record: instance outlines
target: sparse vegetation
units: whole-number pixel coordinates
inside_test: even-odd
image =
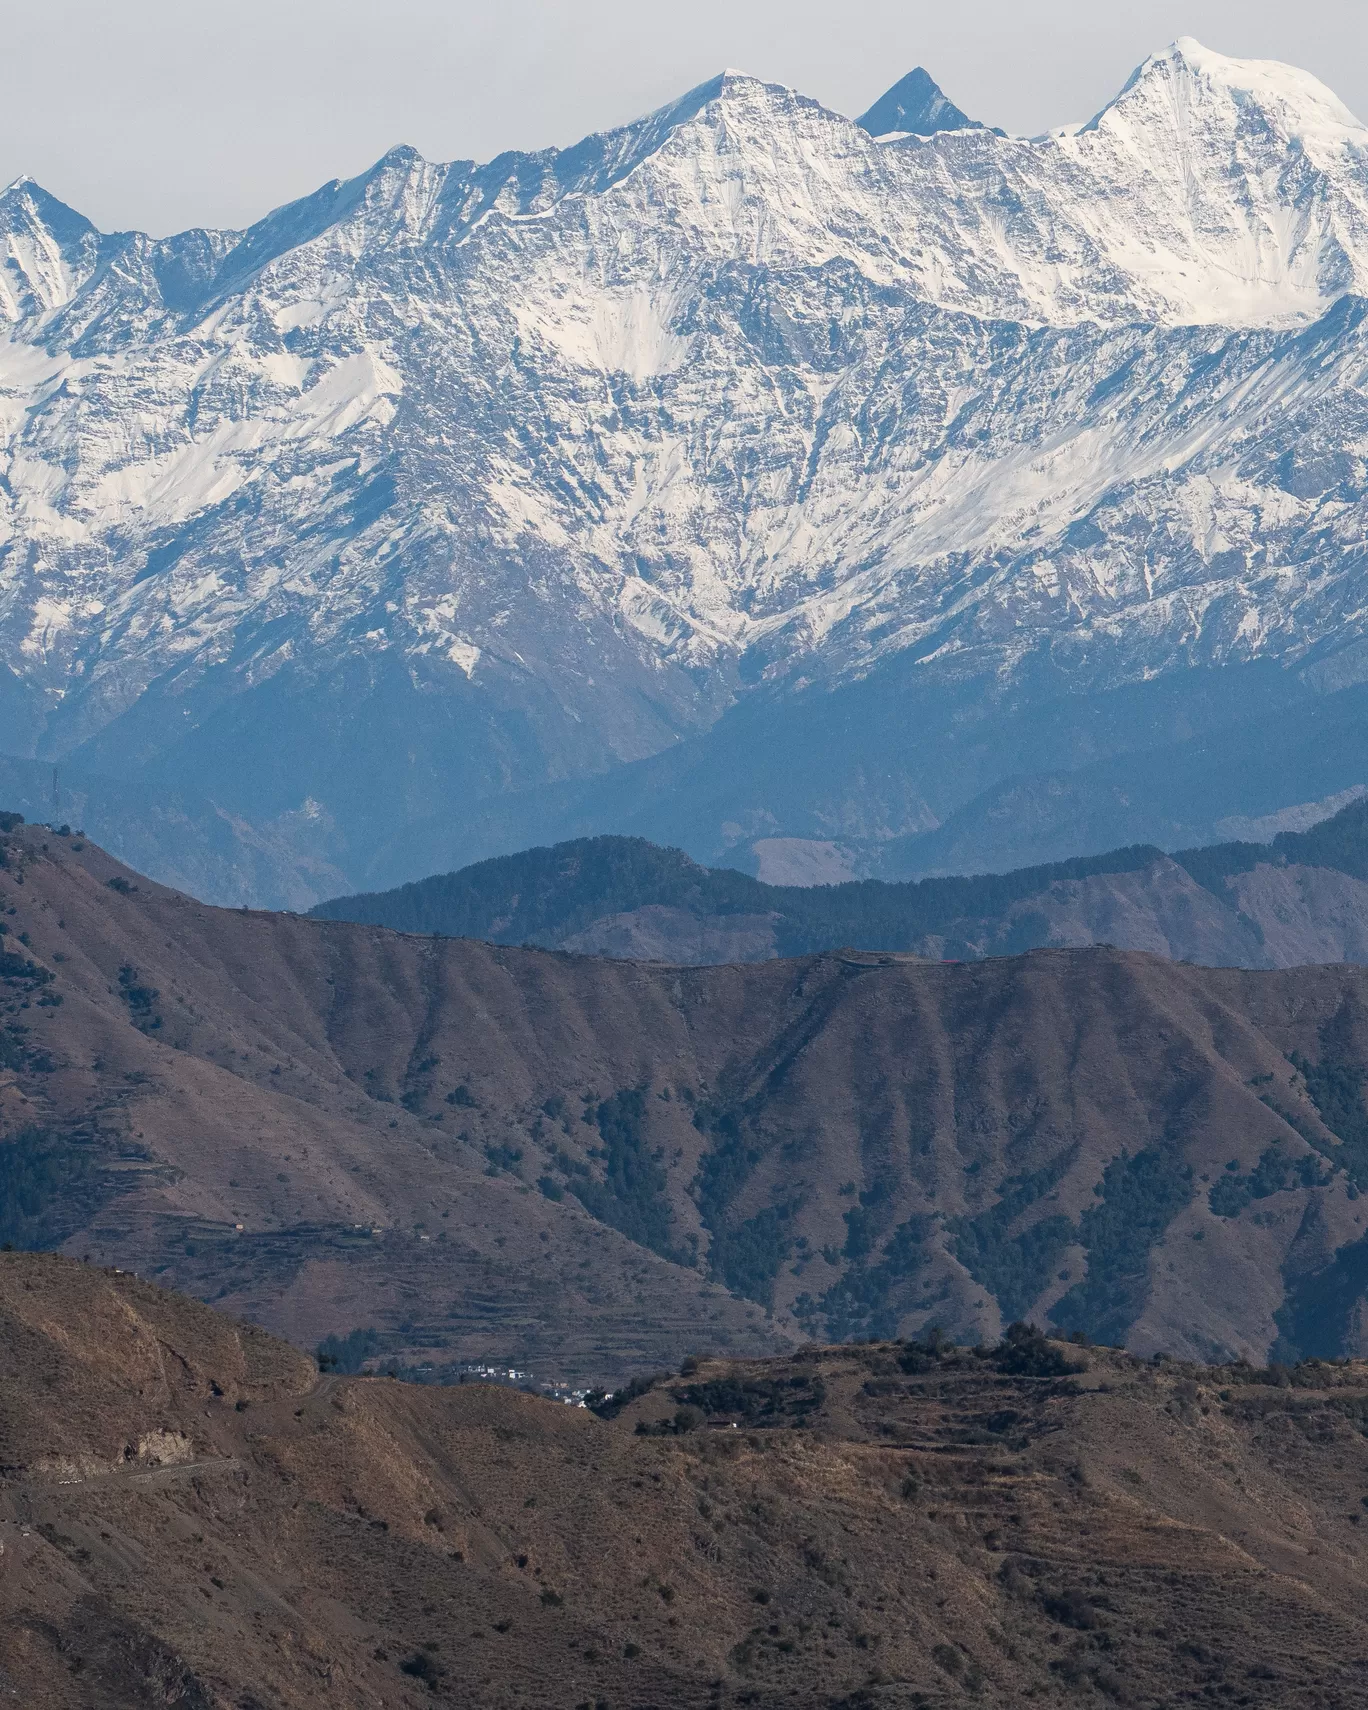
[[[794,1248],[790,1226],[793,1209],[792,1202],[769,1206],[747,1219],[734,1222],[731,1209],[762,1154],[750,1138],[745,1114],[724,1105],[702,1102],[695,1107],[693,1124],[714,1142],[702,1159],[693,1187],[701,1218],[711,1237],[709,1267],[714,1277],[739,1293],[767,1304],[772,1301],[775,1278]]]
[[[788,1378],[756,1379],[723,1378],[685,1386],[674,1385],[670,1394],[685,1407],[707,1418],[734,1419],[748,1425],[800,1425],[821,1407],[826,1392],[819,1377],[797,1374]]]
[[[34,1250],[57,1245],[130,1182],[126,1175],[121,1182],[107,1170],[108,1159],[88,1135],[73,1136],[40,1126],[27,1126],[0,1141],[0,1239],[15,1248]]]
[[[1275,1143],[1262,1153],[1253,1171],[1247,1174],[1228,1168],[1210,1187],[1208,1198],[1212,1213],[1224,1217],[1238,1216],[1250,1203],[1296,1187],[1326,1186],[1330,1179],[1313,1154],[1307,1152],[1294,1160],[1280,1143]]]
[[[948,1226],[955,1255],[973,1277],[994,1295],[1004,1316],[1015,1318],[1026,1312],[1046,1286],[1065,1248],[1077,1237],[1070,1219],[1060,1214],[1047,1215],[1012,1235],[1011,1228],[1035,1203],[1051,1192],[1077,1158],[1077,1146],[1064,1151],[1040,1170],[1007,1178],[1000,1187],[998,1202],[980,1214],[953,1219]]]
[[[1066,1330],[1081,1330],[1099,1343],[1121,1345],[1143,1306],[1150,1249],[1174,1217],[1191,1201],[1194,1191],[1193,1170],[1177,1156],[1151,1148],[1132,1156],[1125,1153],[1108,1165],[1095,1191],[1100,1203],[1082,1213],[1078,1238],[1089,1253],[1087,1279],[1071,1288],[1052,1309],[1050,1321]]]
[[[639,1421],[636,1427],[637,1434],[651,1436],[680,1436],[698,1430],[705,1420],[705,1414],[700,1408],[689,1406],[679,1407],[669,1418],[653,1421]]]
[[[678,1257],[671,1241],[671,1219],[667,1199],[662,1147],[650,1145],[646,1122],[647,1102],[644,1087],[623,1088],[599,1103],[591,1112],[605,1151],[603,1182],[577,1174],[568,1187],[593,1216],[665,1257]]]
[[[593,1391],[586,1398],[588,1406],[601,1418],[613,1419],[631,1402],[649,1393],[656,1384],[667,1380],[669,1374],[658,1373],[651,1375],[639,1374],[631,1379],[628,1384],[613,1392]]]
[[[1349,1137],[1362,1104],[1357,971],[1271,974],[1254,983],[1276,996],[1241,1022],[1260,1049],[1238,1061],[1173,998],[1177,989],[1234,1004],[1228,978],[1073,953],[959,969],[833,957],[782,970],[630,968],[431,940],[383,940],[368,931],[195,908],[151,890],[131,915],[101,885],[113,867],[44,859],[26,832],[8,840],[0,944],[26,982],[0,990],[0,1058],[11,1125],[43,1110],[45,1135],[93,1135],[91,1194],[110,1174],[104,1148],[153,1144],[159,1181],[186,1172],[183,1204],[221,1204],[216,1218],[84,1222],[81,1245],[215,1296],[252,1297],[263,1311],[302,1312],[299,1275],[325,1291],[307,1325],[351,1326],[356,1300],[372,1299],[385,1355],[417,1376],[456,1371],[458,1333],[521,1369],[554,1330],[576,1384],[650,1364],[675,1369],[685,1345],[727,1352],[771,1347],[795,1303],[811,1337],[890,1337],[939,1318],[967,1340],[989,1325],[1034,1318],[1081,1334],[1123,1340],[1161,1278],[1208,1321],[1202,1281],[1227,1244],[1215,1211],[1259,1219],[1259,1252],[1275,1265],[1299,1242],[1285,1284],[1280,1351],[1340,1352],[1348,1342],[1357,1253],[1324,1251],[1297,1231],[1329,1164],[1347,1152],[1317,1122],[1302,1083]],[[1286,1105],[1322,1143],[1323,1160],[1288,1131],[1280,1149],[1260,1094]],[[576,1042],[521,1068],[523,1020],[561,1042],[569,1018]],[[128,1022],[154,1026],[186,1052],[149,1051]],[[1202,1196],[1161,1255],[1155,1245],[1191,1190]],[[1256,1338],[1266,1319],[1236,1302],[1237,1333]],[[91,906],[104,913],[102,948],[84,940]],[[225,1130],[216,1101],[241,1098],[241,1122]],[[666,1272],[647,1249],[691,1263],[695,1276]],[[447,998],[485,981],[485,1010]],[[1078,1014],[1078,1042],[1065,1050],[1056,1020]],[[1117,1158],[1120,1141],[1140,1132],[1147,1157]],[[966,1427],[990,1433],[1001,1408],[983,1407]],[[661,1040],[641,1038],[642,1014],[662,1017]],[[1181,1173],[1195,1159],[1215,1179],[1193,1186]],[[239,976],[247,953],[266,1006]],[[259,1034],[267,1011],[280,1017],[278,1042]],[[468,1194],[471,1167],[500,1174]],[[54,987],[68,996],[61,1011],[38,1007]],[[384,1101],[405,1096],[424,1124]],[[181,928],[192,918],[199,948],[188,951]],[[148,1180],[128,1157],[119,1179]],[[742,1300],[705,1286],[700,1267]]]
[[[895,1228],[872,1264],[870,1254],[864,1250],[817,1303],[797,1308],[799,1315],[814,1320],[819,1314],[824,1318],[828,1334],[837,1340],[858,1337],[888,1338],[896,1334],[898,1322],[907,1303],[905,1293],[928,1261],[925,1245],[935,1229],[933,1218],[923,1215],[906,1220]]]
[[[1058,1345],[1045,1338],[1036,1326],[1015,1321],[1007,1328],[1003,1340],[991,1356],[995,1369],[1007,1375],[1042,1378],[1062,1377],[1082,1368],[1080,1362],[1067,1359]]]
[[[141,983],[137,969],[130,964],[124,964],[119,971],[118,979],[120,995],[127,1006],[132,1023],[143,1033],[151,1033],[160,1029],[163,1024],[162,1018],[155,1007],[161,993],[156,989]]]
[[[1332,1150],[1319,1146],[1335,1167],[1344,1169],[1352,1185],[1360,1191],[1368,1190],[1368,1109],[1365,1105],[1364,1090],[1368,1072],[1363,1066],[1332,1054],[1334,1036],[1322,1040],[1322,1058],[1314,1064],[1300,1053],[1293,1052],[1289,1060],[1303,1078],[1309,1095],[1323,1123],[1342,1144]],[[1320,1144],[1313,1135],[1307,1135],[1313,1144]]]
[[[436,1692],[447,1670],[426,1650],[419,1650],[400,1662],[399,1667],[402,1673],[423,1683]]]
[[[51,983],[55,977],[51,971],[18,952],[7,951],[0,947],[0,981],[11,988],[32,993]],[[26,942],[27,935],[21,935],[21,942]]]
[[[382,1345],[381,1334],[373,1328],[359,1328],[342,1335],[330,1335],[320,1342],[317,1349],[317,1360],[320,1371],[353,1374],[360,1372],[368,1361],[378,1354]]]

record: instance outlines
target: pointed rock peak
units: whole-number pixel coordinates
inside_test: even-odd
[[[547,151],[546,156],[502,156],[481,173],[501,177],[509,166],[544,159],[552,161],[554,174],[564,190],[600,193],[620,180],[665,145],[673,135],[711,108],[734,100],[749,101],[757,97],[785,101],[793,99],[793,92],[743,72],[727,69],[691,90],[676,101],[614,131],[593,134],[564,151]]]
[[[943,131],[986,128],[977,121],[971,119],[949,100],[924,68],[917,67],[892,87],[856,121],[871,136],[878,137],[899,133],[927,136]]]
[[[392,147],[367,171],[351,182],[356,185],[358,194],[370,206],[385,206],[407,195],[412,186],[425,180],[435,173],[440,177],[445,175],[447,167],[430,163],[414,146],[403,144]]]
[[[369,176],[373,176],[385,169],[409,170],[416,164],[425,164],[424,158],[415,147],[407,144],[399,144],[390,148],[374,165]]]
[[[1186,85],[1189,96],[1224,97],[1242,109],[1251,105],[1279,118],[1281,128],[1291,135],[1340,135],[1347,130],[1363,132],[1363,125],[1327,86],[1310,73],[1275,60],[1237,60],[1207,48],[1193,37],[1181,37],[1138,67],[1120,93],[1085,129],[1094,129],[1113,112],[1122,113],[1162,92],[1166,97],[1180,85]]]
[[[688,121],[716,100],[745,95],[750,91],[770,87],[754,75],[734,68],[727,68],[684,94],[677,100],[649,115],[640,124],[677,126]]]
[[[0,216],[6,226],[12,226],[16,216],[20,221],[36,219],[63,244],[75,243],[88,234],[96,234],[96,229],[89,220],[48,192],[29,175],[23,174],[0,191]]]

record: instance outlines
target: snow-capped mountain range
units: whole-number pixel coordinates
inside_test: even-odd
[[[920,72],[854,122],[792,91],[729,72],[648,119],[565,150],[436,165],[405,148],[240,232],[105,235],[26,179],[0,194],[0,751],[211,799],[225,815],[327,856],[353,883],[387,881],[578,828],[667,830],[704,858],[774,840],[916,840],[1012,773],[1076,767],[1218,729],[1238,751],[1261,705],[1313,722],[1367,681],[1368,130],[1310,75],[1274,63],[1230,61],[1186,38],[1148,60],[1093,121],[1027,140],[971,122]],[[1250,788],[1214,813],[1273,812],[1315,792],[1252,767]]]

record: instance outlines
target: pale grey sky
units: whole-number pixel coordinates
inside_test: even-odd
[[[409,142],[430,158],[489,157],[505,148],[562,145],[647,112],[728,65],[795,86],[837,110],[857,114],[904,72],[921,62],[971,116],[1028,133],[1091,115],[1147,54],[1186,33],[1229,55],[1286,59],[1318,74],[1357,112],[1368,115],[1368,7],[1356,0],[959,0],[673,0],[234,0],[0,0],[0,183],[25,171],[108,230],[136,226],[161,234],[193,224],[242,225],[326,180],[356,172],[397,142]]]

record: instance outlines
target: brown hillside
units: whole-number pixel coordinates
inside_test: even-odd
[[[0,1368],[5,1458],[0,1479],[0,1694],[33,1710],[292,1710],[386,1706],[820,1706],[833,1710],[1108,1703],[1152,1707],[1211,1701],[1299,1710],[1368,1705],[1367,1368],[1305,1365],[1293,1374],[1181,1366],[1033,1341],[978,1352],[891,1343],[816,1350],[770,1363],[712,1362],[655,1386],[613,1420],[505,1390],[319,1377],[288,1347],[143,1282],[58,1257],[0,1256]]]
[[[95,847],[30,827],[6,838],[0,882],[4,992],[0,1089],[10,1237],[155,1275],[309,1345],[325,1334],[374,1325],[384,1360],[509,1357],[547,1376],[599,1379],[672,1361],[689,1347],[757,1354],[815,1336],[910,1334],[933,1323],[971,1340],[1020,1317],[1199,1358],[1363,1351],[1368,1157],[1368,969],[1333,967],[1261,973],[1187,967],[1113,950],[1057,951],[960,966],[848,953],[742,967],[678,969],[416,937],[363,926],[206,907],[124,871]]]

